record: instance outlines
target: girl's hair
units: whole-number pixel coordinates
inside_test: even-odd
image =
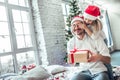
[[[97,32],[101,30],[102,30],[103,26],[101,21],[98,19],[97,19],[93,21],[92,26],[92,31],[96,33]]]

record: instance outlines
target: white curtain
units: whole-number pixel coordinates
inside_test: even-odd
[[[113,42],[112,38],[111,29],[110,23],[108,15],[107,10],[104,10],[103,14],[102,12],[103,17],[102,20],[103,26],[103,30],[105,33],[107,40],[107,45],[108,47],[112,47],[113,46]]]

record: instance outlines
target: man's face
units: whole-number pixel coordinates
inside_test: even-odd
[[[85,18],[84,20],[87,25],[88,25],[92,24],[93,20],[92,20]]]
[[[81,34],[85,33],[85,30],[81,28],[83,26],[83,22],[78,20],[74,21],[72,25],[73,29],[73,33],[78,36],[83,35]]]

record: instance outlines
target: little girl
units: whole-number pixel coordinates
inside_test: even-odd
[[[84,13],[83,17],[84,15],[84,25],[81,27],[84,28],[84,29],[89,36],[93,39],[98,39],[99,37],[103,38],[104,41],[106,38],[105,34],[102,30],[102,26],[103,27],[101,22],[98,18],[99,15],[100,17],[100,11],[98,7],[94,5],[90,5],[85,9]]]

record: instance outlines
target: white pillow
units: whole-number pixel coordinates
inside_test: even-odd
[[[46,69],[41,66],[38,66],[34,68],[29,71],[25,72],[22,76],[22,78],[25,78],[25,80],[42,80],[47,78],[51,76],[50,75],[47,71]]]
[[[60,73],[68,70],[67,69],[67,68],[63,66],[59,65],[49,65],[51,66],[47,66],[46,68],[48,72],[54,75],[58,73]]]

